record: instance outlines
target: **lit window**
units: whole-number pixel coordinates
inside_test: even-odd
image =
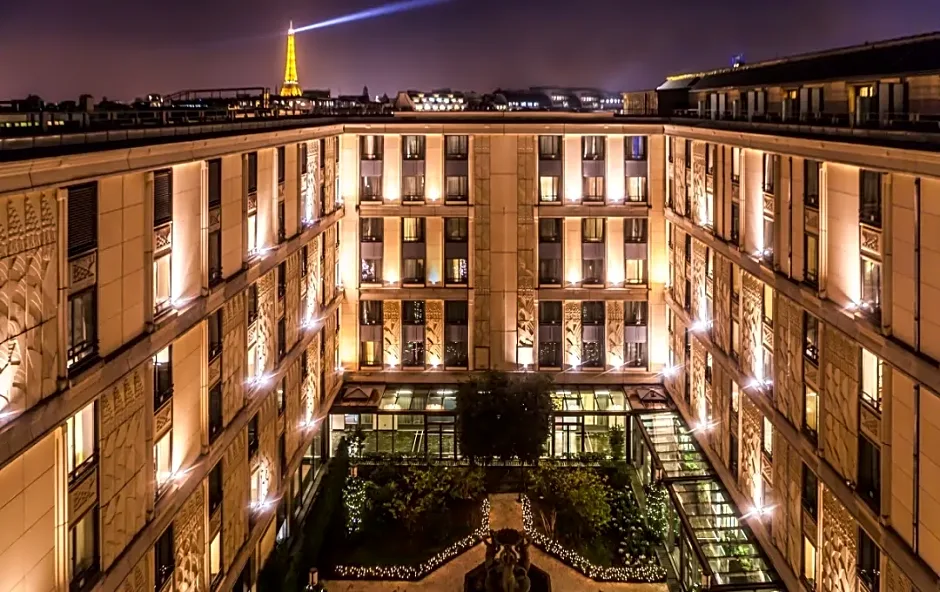
[[[627,196],[627,200],[631,202],[645,202],[647,199],[647,177],[635,176],[626,178]]]
[[[803,563],[802,578],[809,586],[811,590],[815,590],[816,586],[816,557],[817,553],[816,548],[813,544],[810,539],[804,536],[803,543]]]
[[[222,558],[221,535],[221,530],[213,538],[210,544],[209,551],[210,566],[209,567],[210,582],[215,582],[222,574]]]
[[[540,176],[540,200],[543,202],[557,202],[559,199],[559,177],[555,176]]]
[[[250,499],[252,506],[255,506],[263,500],[266,492],[263,489],[263,482],[260,467],[255,469],[251,476],[250,485]]]
[[[171,255],[168,253],[154,260],[154,300],[155,310],[159,313],[168,308],[171,295]]]
[[[249,255],[255,254],[257,247],[257,242],[256,235],[257,231],[256,214],[252,214],[248,216],[248,251]]]
[[[247,360],[247,375],[249,379],[254,378],[257,374],[257,353],[255,344],[251,344],[248,349]]]
[[[818,433],[818,392],[807,384],[805,390],[804,423],[804,428],[814,436]]]
[[[762,434],[762,451],[770,458],[772,458],[773,452],[773,427],[770,421],[767,417],[763,417]]]
[[[737,383],[732,381],[731,400],[731,408],[732,412],[737,413],[739,412],[740,397],[740,393],[739,388]]]
[[[154,459],[156,480],[158,493],[166,486],[170,479],[172,472],[172,427],[160,438],[154,446]]]
[[[883,362],[876,356],[866,349],[862,348],[862,377],[861,394],[863,401],[879,411],[881,407],[883,380]]]
[[[66,425],[68,437],[68,451],[67,466],[70,477],[74,477],[78,469],[95,462],[96,439],[95,428],[95,403],[93,402],[67,420]]]
[[[763,284],[763,301],[762,306],[764,323],[771,325],[773,324],[773,288],[767,284]]]

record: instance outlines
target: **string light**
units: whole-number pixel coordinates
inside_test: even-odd
[[[653,562],[640,565],[614,566],[597,566],[576,552],[565,547],[555,540],[543,534],[535,528],[531,503],[527,496],[522,495],[523,528],[536,546],[591,579],[598,581],[621,582],[641,582],[648,583],[665,581],[666,575],[665,569],[657,563]]]
[[[349,566],[339,565],[334,568],[334,572],[338,577],[348,579],[388,580],[420,580],[450,560],[477,544],[490,531],[489,524],[490,503],[488,499],[483,499],[481,523],[472,533],[452,544],[429,559],[416,566]]]

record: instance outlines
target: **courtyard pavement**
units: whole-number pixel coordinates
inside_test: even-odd
[[[335,580],[323,583],[329,592],[462,592],[465,574],[484,561],[485,549],[482,544],[478,544],[420,581],[415,582]],[[534,547],[529,548],[532,563],[547,572],[551,578],[553,592],[627,592],[668,592],[667,584],[642,584],[595,582]],[[494,529],[512,528],[522,531],[522,509],[516,494],[498,494],[491,496],[490,526]]]

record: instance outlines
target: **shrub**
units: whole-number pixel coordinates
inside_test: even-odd
[[[569,533],[576,537],[585,539],[599,532],[611,520],[611,508],[608,502],[608,488],[603,478],[596,471],[584,468],[562,469],[550,463],[541,465],[531,472],[531,492],[538,501],[538,513],[546,533],[553,538],[557,529]]]

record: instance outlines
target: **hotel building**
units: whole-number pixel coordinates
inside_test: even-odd
[[[627,428],[628,455],[643,482],[664,479],[674,505],[668,555],[683,590],[936,590],[940,568],[940,512],[935,508],[940,457],[940,314],[928,304],[940,290],[940,204],[940,169],[935,140],[940,113],[939,36],[927,36],[671,78],[656,92],[625,95],[623,116],[600,113],[399,113],[393,116],[289,120],[0,137],[0,421],[0,592],[200,590],[250,590],[266,558],[308,511],[334,442],[358,426],[367,432],[367,448],[455,459],[454,386],[475,369],[552,373],[558,385],[553,433],[545,454],[560,457],[603,451],[609,427]]]

